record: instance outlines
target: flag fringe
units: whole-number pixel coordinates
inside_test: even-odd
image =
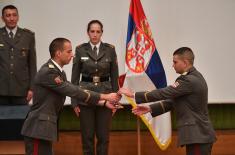
[[[140,117],[141,119],[147,127],[149,130],[151,134],[154,139],[154,140],[158,145],[161,150],[166,150],[171,143],[171,139],[172,140],[170,136],[169,140],[164,144],[162,144],[159,139],[158,139],[151,126],[148,122],[146,118],[145,117],[141,115]],[[133,108],[137,106],[137,105],[133,99],[129,97],[127,97],[125,96],[127,101],[131,104]]]

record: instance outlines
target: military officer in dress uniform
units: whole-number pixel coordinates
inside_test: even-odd
[[[130,97],[134,97],[137,104],[156,101],[163,100],[159,102],[148,106],[143,106],[139,105],[133,109],[133,113],[140,115],[149,112],[154,116],[160,115],[173,109],[175,109],[176,114],[176,118],[178,129],[178,146],[186,146],[186,155],[211,155],[212,146],[216,139],[215,132],[210,121],[209,117],[207,104],[208,102],[208,89],[207,84],[201,73],[197,71],[195,67],[193,67],[194,55],[191,49],[187,47],[183,47],[176,50],[173,55],[173,66],[177,73],[181,74],[176,80],[174,84],[164,88],[147,92],[136,92],[135,94],[128,89],[124,88],[121,88],[119,93],[122,93]]]
[[[34,77],[36,73],[36,59],[35,42],[35,38],[34,33],[29,30],[18,27],[17,24],[19,18],[18,11],[16,7],[12,5],[6,5],[2,10],[2,19],[5,23],[5,27],[0,28],[0,74],[1,72],[0,79],[0,105],[7,104],[7,105],[20,104],[27,104],[31,99],[33,95],[32,88],[32,82]]]
[[[52,146],[52,141],[57,141],[58,131],[58,119],[62,109],[66,96],[74,97],[86,104],[90,106],[96,105],[112,109],[116,108],[109,102],[114,102],[117,102],[121,97],[115,93],[105,94],[101,94],[87,90],[82,89],[79,87],[70,83],[67,81],[65,73],[62,68],[65,65],[69,63],[73,56],[71,43],[68,39],[62,38],[57,38],[52,41],[49,48],[50,50],[51,59],[41,67],[35,78],[33,90],[34,92],[34,97],[33,104],[29,112],[25,121],[22,129],[22,133],[25,137],[25,141],[26,155],[53,155]],[[111,101],[108,102],[101,100],[106,100]]]
[[[90,41],[81,45],[76,48],[76,54],[73,62],[72,75],[71,83],[78,85],[82,88],[90,90],[97,92],[104,93],[116,92],[118,89],[118,70],[117,57],[114,46],[107,43],[101,42],[101,38],[103,31],[103,27],[102,23],[98,20],[93,20],[88,23],[87,29],[87,33],[89,37]],[[83,102],[79,101],[72,97],[72,104],[76,113],[80,118],[80,125],[82,138],[83,152],[84,155],[95,155],[95,147],[96,149],[96,155],[108,155],[109,134],[110,126],[111,125],[112,111],[106,107],[94,106],[88,106]],[[96,134],[97,140],[97,144],[94,148],[94,140]]]

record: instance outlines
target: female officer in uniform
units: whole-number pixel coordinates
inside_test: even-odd
[[[74,59],[72,71],[72,83],[78,85],[82,88],[94,91],[101,93],[105,93],[116,92],[118,89],[118,70],[117,57],[114,46],[107,43],[102,43],[101,38],[103,31],[103,27],[102,23],[98,20],[93,20],[88,23],[87,29],[87,33],[89,37],[89,42],[82,44],[76,48],[75,58]],[[84,155],[94,155],[96,147],[96,154],[99,155],[108,155],[109,134],[110,126],[111,125],[112,111],[105,107],[105,102],[103,107],[97,106],[88,106],[75,99],[72,98],[72,104],[74,108],[75,113],[80,116],[80,125],[82,138],[83,152]],[[94,140],[96,134],[97,140],[97,144],[94,148]]]

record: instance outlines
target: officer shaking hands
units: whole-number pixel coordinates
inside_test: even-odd
[[[216,140],[216,135],[209,117],[208,106],[207,108],[208,98],[208,89],[207,84],[203,76],[194,66],[194,54],[192,50],[188,47],[182,47],[173,52],[173,66],[175,70],[180,76],[176,79],[175,83],[164,88],[154,90],[150,91],[139,92],[133,93],[130,89],[126,88],[121,88],[119,91],[120,94],[125,94],[126,96],[135,98],[137,105],[133,110],[133,114],[140,115],[150,112],[153,117],[157,116],[174,109],[176,114],[176,119],[178,130],[178,146],[186,146],[186,155],[210,155],[211,153],[213,144]],[[153,102],[156,101],[161,101],[150,105],[140,105],[138,104],[149,102]]]

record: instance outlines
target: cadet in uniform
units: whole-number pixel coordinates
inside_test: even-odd
[[[117,58],[114,46],[106,43],[101,42],[101,38],[103,31],[103,26],[101,22],[97,20],[93,20],[88,23],[87,31],[90,41],[81,45],[76,48],[76,53],[73,64],[72,73],[72,83],[78,85],[82,88],[90,90],[97,92],[104,93],[116,92],[118,89],[118,69]],[[76,113],[76,114],[80,116],[80,125],[82,138],[83,152],[84,155],[95,155],[94,148],[94,139],[96,134],[97,139],[96,152],[97,155],[108,155],[109,136],[109,132],[111,123],[112,115],[112,111],[106,107],[94,106],[93,107],[85,105],[84,103],[73,98],[72,100],[72,104]]]
[[[69,63],[73,56],[72,47],[70,41],[64,38],[55,38],[50,45],[50,51],[51,59],[41,67],[35,78],[33,90],[34,90],[34,98],[33,103],[25,121],[22,129],[22,133],[25,137],[25,141],[26,155],[53,155],[52,146],[52,141],[56,141],[58,136],[58,119],[62,109],[66,96],[74,97],[86,104],[93,105],[101,105],[111,109],[116,108],[109,102],[103,102],[98,103],[99,100],[108,100],[112,102],[117,102],[121,97],[115,93],[107,94],[101,94],[94,92],[82,89],[72,84],[67,81],[65,73],[62,69],[63,66]]]
[[[32,88],[32,82],[34,77],[36,73],[36,59],[35,42],[35,38],[34,33],[29,30],[18,27],[17,24],[19,18],[18,11],[16,7],[12,5],[6,5],[2,10],[2,18],[5,24],[5,27],[0,28],[0,74],[1,72],[0,81],[0,105],[27,104],[31,99],[33,95]]]
[[[151,111],[152,116],[156,116],[162,114],[171,110],[175,109],[176,114],[176,118],[178,129],[178,146],[186,146],[186,155],[207,155],[211,154],[212,146],[216,139],[215,132],[210,121],[209,117],[207,104],[208,102],[208,89],[207,84],[201,73],[197,71],[195,67],[193,67],[194,55],[191,49],[187,47],[183,47],[176,50],[173,55],[173,67],[177,73],[181,74],[176,80],[174,84],[170,86],[161,89],[155,90],[148,92],[136,92],[135,94],[129,90],[124,88],[121,88],[119,93],[122,93],[130,97],[135,97],[136,103],[143,103],[164,100],[157,103],[153,104],[149,106],[143,106],[139,105],[133,109],[133,113],[140,115]]]

